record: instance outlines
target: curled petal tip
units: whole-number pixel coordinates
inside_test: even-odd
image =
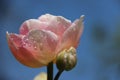
[[[6,35],[8,38],[9,34],[8,31],[6,31]]]
[[[7,30],[6,32],[7,36],[9,34]]]
[[[82,20],[83,22],[85,15],[81,15],[80,18],[81,22]]]
[[[81,15],[79,20],[78,25],[80,25],[80,28],[82,26],[83,28],[82,24],[83,26],[83,23],[85,15]]]

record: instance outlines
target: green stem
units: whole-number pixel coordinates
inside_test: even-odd
[[[54,79],[54,80],[58,80],[60,76],[64,70],[59,70]]]
[[[53,80],[53,62],[50,62],[47,67],[47,80]]]

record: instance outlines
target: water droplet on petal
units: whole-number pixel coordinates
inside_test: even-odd
[[[28,46],[31,47],[31,44],[29,42]]]
[[[39,43],[39,49],[42,50],[43,50],[43,44],[41,43]]]
[[[41,46],[44,44],[40,43],[40,47]]]
[[[24,41],[28,41],[28,37],[27,39]]]
[[[34,46],[34,49],[37,50],[37,48],[38,47]]]
[[[26,44],[27,43],[23,42],[23,46],[26,46]]]

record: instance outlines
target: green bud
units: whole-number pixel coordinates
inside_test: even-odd
[[[67,49],[64,50],[59,53],[56,60],[56,65],[59,70],[64,70],[68,71],[74,68],[77,62],[76,53],[76,49],[72,47],[71,48],[67,50]]]

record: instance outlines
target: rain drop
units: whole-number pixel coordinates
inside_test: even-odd
[[[23,46],[27,45],[25,44],[27,43],[23,43]]]
[[[28,38],[25,40],[28,41]]]
[[[35,44],[36,42],[34,39],[33,43]]]
[[[34,46],[34,49],[37,50],[37,48],[38,47]]]
[[[28,43],[28,46],[31,47],[31,45],[32,44]]]
[[[41,46],[44,44],[40,43],[40,47]]]
[[[26,44],[28,42],[28,38],[24,40]]]

